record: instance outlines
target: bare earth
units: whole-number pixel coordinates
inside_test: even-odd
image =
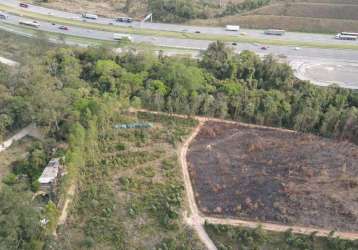
[[[201,211],[208,216],[240,217],[249,220],[274,223],[340,230],[345,231],[358,231],[358,147],[349,143],[330,140],[311,135],[307,135],[267,128],[255,128],[233,124],[228,124],[209,121],[205,125],[191,145],[187,158],[189,162],[189,168],[195,191],[196,200]]]

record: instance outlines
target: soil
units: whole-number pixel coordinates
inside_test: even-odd
[[[348,142],[340,142],[307,134],[296,133],[278,129],[254,127],[237,124],[231,124],[209,121],[204,126],[190,147],[187,157],[191,177],[195,192],[196,199],[201,212],[207,215],[236,217],[264,222],[271,222],[289,225],[298,225],[349,231],[358,231],[358,147]]]

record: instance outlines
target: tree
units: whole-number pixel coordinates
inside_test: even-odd
[[[0,195],[0,249],[3,250],[19,249],[32,250],[38,250],[42,249],[43,245],[44,232],[42,227],[40,225],[40,215],[31,202],[31,195],[28,193],[19,192],[6,186],[3,186]]]
[[[224,42],[219,41],[211,43],[208,48],[204,53],[201,61],[201,65],[208,71],[214,75],[218,79],[229,79],[233,77],[236,71],[237,66],[233,57],[234,53],[231,49],[225,46]]]

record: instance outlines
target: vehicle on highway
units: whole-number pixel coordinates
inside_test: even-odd
[[[70,29],[66,26],[59,26],[59,29],[63,30],[67,30],[66,31]]]
[[[116,17],[116,22],[121,22],[130,23],[134,20],[132,18],[128,17],[118,17],[117,19]]]
[[[36,28],[37,28],[41,25],[36,21],[26,21],[22,20],[24,21],[19,21],[19,24],[29,26]]]
[[[354,36],[358,37],[358,33],[350,32],[343,32],[339,33],[342,35]]]
[[[297,51],[302,49],[299,47],[295,47],[295,51],[296,49]]]
[[[26,3],[19,3],[19,6],[23,8],[27,8],[30,6]]]
[[[133,41],[133,39],[130,35],[126,34],[114,33],[113,35],[113,39],[116,40],[120,41],[124,39],[128,39],[129,41]]]
[[[81,17],[94,20],[98,19],[98,16],[94,14],[86,13],[85,13],[81,15],[83,16]]]
[[[198,33],[202,33],[199,31],[195,31],[195,33],[200,34]]]
[[[348,35],[344,35],[341,33],[337,34],[335,37],[335,39],[342,40],[357,40],[358,38],[358,36]]]
[[[262,45],[261,50],[267,50],[268,48],[268,46],[263,46]]]
[[[240,29],[240,26],[236,25],[226,25],[225,30],[228,31],[237,31],[237,33]]]
[[[0,19],[4,19],[3,20],[8,18],[8,16],[4,13],[0,12]]]
[[[235,42],[233,42],[232,45],[235,46],[238,44]]]
[[[284,35],[286,31],[285,30],[277,29],[268,29],[264,31],[264,34],[269,35]]]

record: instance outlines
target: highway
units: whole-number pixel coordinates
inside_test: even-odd
[[[263,30],[247,29],[241,29],[241,32],[237,32],[227,31],[222,27],[190,26],[186,25],[159,23],[146,23],[135,21],[131,23],[122,23],[116,22],[112,19],[108,18],[100,17],[96,20],[85,19],[89,23],[107,24],[111,23],[114,25],[154,30],[167,31],[173,31],[187,33],[194,33],[198,31],[204,34],[225,35],[240,36],[240,33],[248,37],[264,39],[273,39],[278,40],[314,42],[322,42],[328,44],[358,44],[358,41],[343,41],[334,39],[334,35],[326,34],[318,34],[294,32],[288,32],[283,36],[273,36],[265,35]],[[79,13],[72,13],[41,7],[42,6],[29,5],[29,8],[24,9],[19,7],[19,1],[15,0],[0,0],[0,4],[10,6],[14,8],[18,8],[36,13],[75,20],[84,20]]]
[[[354,63],[358,63],[358,51],[354,50],[323,49],[319,48],[297,48],[289,46],[269,46],[266,50],[262,50],[262,45],[258,44],[239,43],[235,46],[230,43],[229,46],[231,46],[235,52],[239,52],[243,50],[248,50],[253,51],[262,56],[270,54],[286,58],[287,62],[290,63],[297,72],[297,76],[305,80],[310,80],[314,83],[324,86],[335,82],[343,87],[358,89],[358,67],[350,67]],[[208,40],[183,39],[181,38],[163,37],[144,35],[131,35],[135,43],[149,43],[157,46],[182,49],[205,50],[212,41]],[[113,41],[113,32],[94,30],[72,26],[67,26],[70,30],[60,30],[58,25],[42,21],[38,21],[40,25],[39,29],[48,32],[77,36],[85,38],[93,38],[101,40]],[[41,13],[49,14],[69,18],[79,18],[79,14],[68,13],[30,5],[29,10]],[[14,25],[19,25],[19,21],[29,19],[9,14],[7,19],[2,22]],[[147,23],[142,25],[148,25],[152,27],[185,27],[181,25]],[[0,4],[4,3],[17,8],[18,1],[8,0],[0,0]],[[327,67],[319,67],[326,62],[330,62],[331,65],[339,64],[341,68],[333,67],[329,67],[330,71],[326,75]],[[210,30],[213,32],[219,32],[219,28],[211,28],[201,27],[201,29]],[[318,35],[308,34],[313,37],[325,37],[332,40],[328,35]],[[314,72],[307,70],[307,67],[302,67],[302,65],[310,65],[310,69],[314,68]],[[99,18],[98,22],[108,22],[109,19]],[[340,70],[345,66],[349,67],[349,71]],[[138,23],[133,23],[129,25],[141,25]],[[298,34],[301,36],[309,36],[306,34]],[[196,30],[196,27],[191,27],[192,30]],[[227,32],[222,30],[220,32]]]

